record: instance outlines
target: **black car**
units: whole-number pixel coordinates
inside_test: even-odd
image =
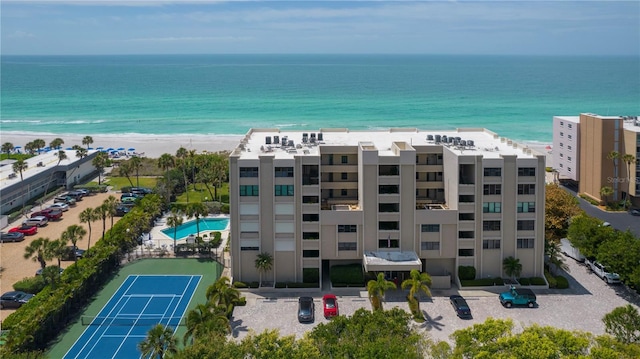
[[[7,233],[1,232],[0,242],[4,243],[7,242],[19,242],[24,240],[25,236],[23,233],[19,232],[13,232]]]
[[[83,192],[77,191],[71,191],[63,195],[73,198],[77,201],[81,201],[82,199],[85,195]]]
[[[124,216],[125,215],[129,212],[130,212],[133,207],[129,205],[119,205],[116,207],[116,211],[115,216],[120,217]]]
[[[67,246],[64,254],[61,259],[67,261],[69,261],[82,258],[84,256],[85,250],[72,246]]]
[[[10,291],[12,292],[7,292],[3,294],[0,298],[0,308],[19,308],[30,299],[35,295],[19,291]]]
[[[466,301],[462,296],[458,295],[450,295],[450,302],[454,309],[458,317],[464,319],[471,319],[472,317],[471,311]]]
[[[315,318],[315,305],[312,297],[300,297],[298,303],[298,319],[300,323],[310,323],[314,322]]]

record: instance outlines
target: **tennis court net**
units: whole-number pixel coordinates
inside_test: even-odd
[[[161,324],[173,327],[186,325],[184,317],[173,317],[151,316],[133,316],[129,317],[125,316],[109,317],[81,316],[81,322],[83,326],[152,326],[157,324]]]

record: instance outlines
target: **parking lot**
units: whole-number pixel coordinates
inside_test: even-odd
[[[598,335],[604,333],[605,328],[601,320],[604,315],[617,307],[632,303],[638,307],[639,301],[637,295],[629,293],[623,285],[609,286],[588,270],[586,266],[567,258],[570,269],[568,276],[571,288],[564,290],[536,290],[538,308],[503,308],[496,294],[507,287],[501,286],[492,291],[464,290],[433,290],[433,299],[421,301],[421,309],[426,313],[427,321],[418,326],[435,340],[450,340],[449,335],[455,331],[484,321],[490,317],[503,319],[512,318],[517,329],[534,324],[547,325],[563,329],[588,331]],[[321,292],[307,293],[285,293],[274,291],[242,292],[247,298],[247,306],[235,308],[232,325],[234,338],[243,339],[251,329],[258,334],[266,329],[278,329],[281,335],[296,335],[299,339],[309,330],[319,323],[326,323],[322,310]],[[348,290],[343,293],[343,289],[332,292],[338,296],[340,315],[351,315],[359,308],[371,309],[366,291]],[[312,324],[302,324],[297,322],[297,298],[303,295],[314,296],[316,321]],[[473,319],[465,320],[457,318],[447,296],[458,293],[465,297],[472,311]],[[385,310],[396,306],[405,310],[409,310],[402,291],[390,291],[387,295]]]

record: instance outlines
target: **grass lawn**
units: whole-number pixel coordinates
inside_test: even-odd
[[[210,194],[205,185],[201,183],[198,183],[194,185],[189,185],[189,203],[206,202],[210,202],[219,199],[212,199]],[[218,196],[224,204],[229,202],[229,183],[224,183],[222,187],[217,189]],[[187,203],[187,195],[188,194],[184,193],[176,197],[176,202],[180,202]],[[211,193],[215,194],[214,186],[210,186]]]
[[[126,177],[106,177],[103,181],[108,185],[113,187],[114,190],[119,190],[123,187],[131,186],[130,182],[128,181]],[[153,189],[156,185],[158,179],[155,177],[140,177],[139,180],[140,187],[145,187]],[[135,176],[131,177],[131,182],[133,182],[133,185],[137,187],[137,182]],[[89,183],[89,185],[97,185],[98,183],[94,181]]]

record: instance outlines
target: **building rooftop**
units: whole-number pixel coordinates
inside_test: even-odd
[[[623,119],[623,125],[624,129],[630,131],[640,133],[640,119],[636,116],[624,116]]]
[[[408,271],[412,269],[420,270],[422,265],[421,261],[415,252],[411,251],[368,251],[364,253],[363,259],[363,263],[366,271],[377,271],[404,270]]]
[[[397,150],[407,150],[419,146],[445,146],[458,155],[479,156],[486,158],[499,158],[504,155],[513,155],[523,158],[532,158],[543,155],[527,147],[482,128],[464,128],[453,130],[421,130],[413,128],[393,128],[385,130],[353,131],[345,128],[332,129],[328,128],[314,131],[285,131],[278,129],[251,129],[232,154],[245,159],[256,159],[260,156],[269,154],[282,159],[308,155],[313,156],[319,156],[319,146],[359,146],[364,150],[377,150],[380,156],[394,156]],[[288,142],[283,146],[284,139]]]
[[[44,172],[52,166],[54,166],[58,164],[57,150],[53,151],[45,152],[41,154],[25,160],[28,167],[22,174],[25,179],[32,177],[40,173]],[[5,188],[21,181],[20,174],[13,173],[13,161],[2,162],[2,166],[0,166],[0,188]],[[76,156],[76,150],[65,150],[67,157],[67,159],[61,161],[59,165],[68,165],[80,160]],[[88,151],[88,155],[93,153],[96,151]]]
[[[580,117],[578,116],[554,116],[555,119],[558,119],[564,121],[575,123],[580,123]]]

